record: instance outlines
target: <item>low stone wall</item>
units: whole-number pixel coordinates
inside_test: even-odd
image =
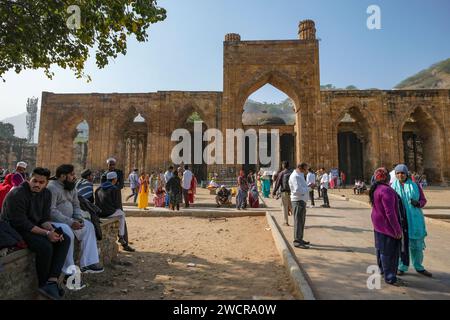
[[[35,266],[35,255],[27,249],[15,252],[4,257],[0,258],[0,300],[11,299],[35,299],[37,295],[36,293],[37,285],[37,278]],[[118,218],[102,219],[102,226],[103,239],[98,241],[98,245],[101,263],[106,266],[116,259],[118,254],[117,236],[119,227]],[[76,261],[79,261],[79,242],[76,240],[75,251]]]

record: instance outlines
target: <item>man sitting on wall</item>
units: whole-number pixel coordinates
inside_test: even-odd
[[[85,199],[91,202],[92,203],[94,203],[94,197],[93,182],[94,178],[93,174],[90,169],[87,169],[81,172],[81,179],[77,181],[76,186],[77,192],[78,190],[78,195],[82,196]]]
[[[125,251],[133,252],[136,250],[129,246],[128,242],[128,238],[126,225],[125,214],[122,207],[122,203],[120,190],[116,186],[118,179],[117,173],[113,171],[107,173],[106,177],[106,181],[102,183],[100,187],[96,189],[95,194],[95,203],[101,210],[100,216],[103,218],[119,217],[119,242],[122,246]]]
[[[27,244],[29,249],[37,254],[35,261],[38,278],[39,292],[51,299],[60,300],[64,292],[60,287],[59,289],[57,282],[60,275],[71,244],[71,238],[60,230],[57,231],[51,223],[50,209],[52,194],[46,187],[50,174],[48,169],[38,167],[33,170],[31,178],[29,182],[27,181],[12,190],[5,199],[2,212],[2,220],[8,221],[12,227],[18,231]]]
[[[82,211],[79,204],[78,195],[75,185],[75,181],[74,166],[70,164],[63,164],[56,169],[56,177],[49,182],[48,188],[52,194],[51,205],[51,218],[55,226],[61,227],[71,240],[71,244],[63,270],[66,275],[74,274],[74,237],[80,241],[80,262],[81,272],[86,273],[100,273],[104,271],[103,267],[99,263],[99,256],[95,231],[94,227],[91,221],[85,219],[85,217],[89,217],[89,213]]]

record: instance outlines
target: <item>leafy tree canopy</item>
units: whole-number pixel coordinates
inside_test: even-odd
[[[10,139],[14,137],[15,131],[13,124],[0,122],[0,138],[3,139]]]
[[[18,73],[25,69],[34,69],[43,68],[48,77],[52,79],[53,73],[49,70],[53,64],[73,70],[77,78],[84,77],[90,80],[89,76],[84,73],[85,64],[89,56],[89,49],[94,47],[97,67],[102,68],[107,65],[110,58],[116,58],[118,54],[127,54],[127,39],[133,35],[140,43],[148,40],[148,30],[150,25],[164,20],[166,16],[166,10],[157,6],[157,2],[153,0],[6,0],[0,0],[0,79],[9,70],[13,70]]]

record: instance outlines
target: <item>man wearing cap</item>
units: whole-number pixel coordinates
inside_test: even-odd
[[[107,177],[106,176],[108,172],[116,172],[117,174],[117,182],[116,187],[120,190],[122,190],[124,186],[124,175],[122,170],[118,169],[116,169],[116,163],[117,163],[116,159],[111,157],[106,162],[108,166],[108,170],[102,175],[101,179],[101,183],[103,183],[107,181]]]
[[[395,168],[396,179],[391,186],[401,198],[403,205],[406,210],[406,214],[408,226],[408,231],[410,255],[414,268],[418,273],[428,277],[432,277],[432,274],[423,268],[423,252],[425,248],[425,238],[427,235],[424,216],[422,210],[427,202],[422,189],[419,185],[411,180],[407,166],[403,164],[399,164]],[[403,264],[400,260],[399,269],[399,275],[403,275],[407,271],[409,266]]]
[[[27,177],[26,173],[27,163],[22,161],[21,161],[17,163],[15,172],[12,178],[12,181],[14,186],[18,186],[22,184],[25,181],[27,181]]]
[[[51,218],[55,225],[62,228],[64,232],[70,237],[71,243],[63,270],[66,275],[73,274],[74,258],[74,237],[80,241],[80,265],[82,273],[99,273],[104,271],[103,267],[99,264],[99,256],[95,231],[93,224],[88,220],[83,217],[88,217],[89,213],[82,211],[79,204],[78,195],[75,185],[75,181],[74,166],[70,164],[63,164],[57,168],[55,177],[51,179],[47,187],[50,191],[52,195],[51,200]]]
[[[227,204],[231,204],[232,195],[231,194],[230,190],[229,190],[224,186],[226,185],[221,185],[221,186],[217,193],[216,198],[217,207],[221,207],[223,205]]]
[[[81,172],[81,179],[78,180],[76,184],[76,188],[78,192],[78,195],[91,202],[92,203],[94,203],[93,176],[93,175],[90,169],[87,169]]]
[[[102,218],[106,218],[119,217],[119,242],[122,246],[125,251],[133,252],[136,250],[128,245],[128,239],[125,216],[122,205],[122,200],[119,188],[116,186],[118,182],[118,176],[115,171],[111,171],[106,174],[106,181],[101,184],[99,188],[96,189],[95,194],[95,204],[102,209],[100,215]]]

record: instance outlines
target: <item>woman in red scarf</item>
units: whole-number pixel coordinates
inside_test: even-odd
[[[4,182],[1,184],[0,185],[0,211],[1,211],[4,199],[6,198],[6,196],[13,186],[12,180],[13,174],[8,174],[5,178]]]
[[[188,198],[190,204],[194,203],[194,195],[196,194],[197,182],[196,177],[193,175],[191,182],[190,188],[188,192]]]

